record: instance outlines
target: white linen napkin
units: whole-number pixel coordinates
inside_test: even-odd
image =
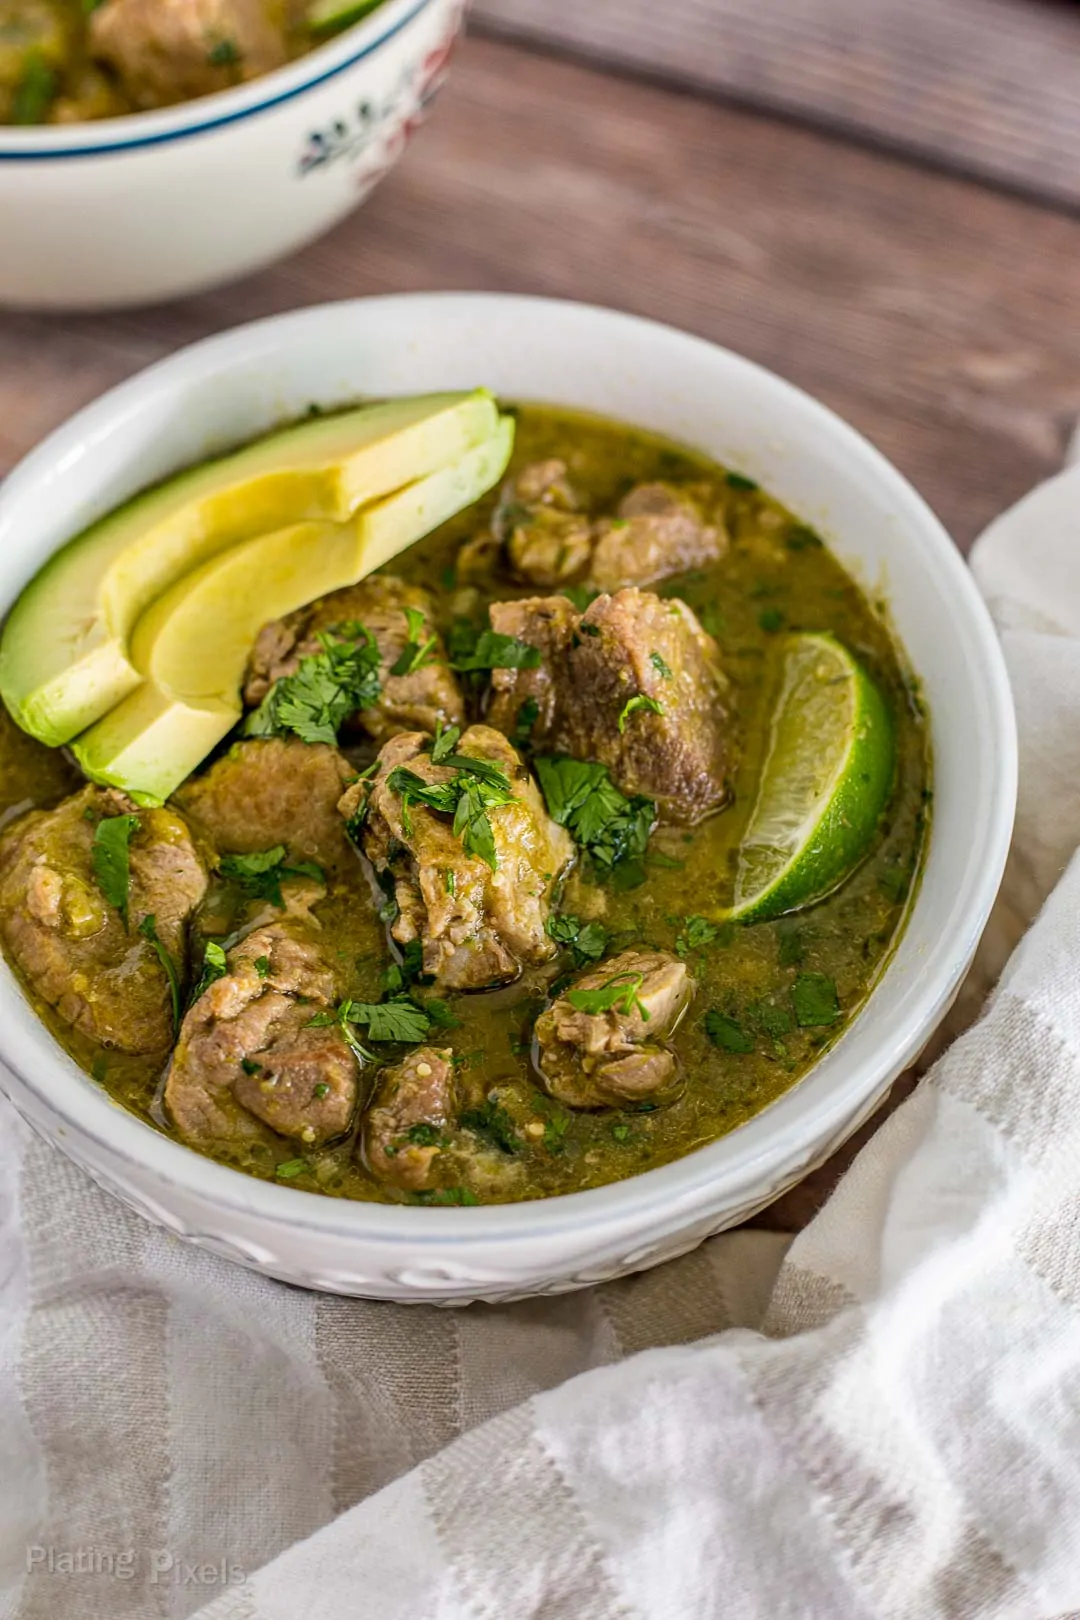
[[[1005,893],[972,981],[984,987],[1055,884],[1057,888],[1011,960],[982,1022],[961,1038],[870,1143],[821,1215],[791,1244],[769,1233],[731,1233],[660,1269],[590,1291],[506,1307],[443,1311],[304,1294],[182,1245],[116,1204],[0,1107],[0,1617],[25,1620],[146,1620],[199,1613],[200,1620],[400,1620],[956,1620],[1052,1620],[1080,1607],[1080,863],[1080,605],[1080,468],[1044,486],[986,532],[972,562],[999,625],[1019,704],[1021,807]]]

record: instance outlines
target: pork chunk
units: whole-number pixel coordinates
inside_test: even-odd
[[[168,975],[151,941],[138,930],[148,917],[179,975],[183,974],[188,919],[205,892],[208,876],[185,823],[170,809],[140,810],[118,792],[88,786],[53,810],[32,812],[11,825],[0,840],[0,931],[8,955],[33,989],[63,1020],[94,1042],[130,1053],[165,1054],[174,1034]],[[101,821],[130,813],[139,817],[128,844],[129,880],[126,918],[105,895],[95,871],[93,852],[96,830]]]
[[[379,742],[401,731],[421,730],[434,736],[437,726],[464,723],[464,703],[457,680],[446,661],[445,647],[434,627],[434,606],[429,592],[395,577],[377,575],[323,597],[309,606],[265,626],[256,641],[245,680],[244,695],[246,704],[257,707],[277,680],[294,672],[303,658],[320,652],[319,635],[358,621],[373,635],[379,647],[381,694],[378,703],[356,715],[356,723]],[[415,669],[392,674],[410,641],[406,609],[423,616],[419,644],[433,643]]]
[[[284,64],[288,56],[282,7],[259,0],[106,0],[91,10],[88,22],[89,53],[113,71],[134,105],[144,109],[165,106],[195,98],[259,76]]]
[[[375,1097],[365,1118],[362,1139],[364,1157],[371,1172],[381,1180],[400,1189],[414,1191],[431,1186],[433,1170],[445,1147],[445,1134],[455,1121],[456,1106],[452,1050],[424,1046],[410,1053],[402,1062],[383,1070]]]
[[[591,564],[587,584],[596,590],[612,592],[631,585],[641,586],[718,561],[727,549],[727,534],[718,521],[706,522],[701,506],[691,494],[661,482],[638,485],[620,502],[617,518],[600,520],[594,527]]]
[[[512,575],[525,583],[549,588],[580,575],[590,557],[592,526],[568,480],[566,463],[557,458],[525,466],[504,488],[493,522],[493,532],[503,545]]]
[[[424,970],[444,989],[477,989],[514,980],[526,964],[548,960],[555,949],[545,930],[554,882],[573,854],[569,836],[548,817],[534,781],[507,739],[487,726],[473,726],[461,736],[455,752],[495,767],[509,784],[510,802],[485,809],[494,842],[495,869],[479,855],[466,853],[452,813],[406,800],[392,780],[399,769],[409,770],[430,787],[465,779],[457,765],[433,765],[427,739],[420,733],[398,735],[383,746],[374,778],[356,783],[343,797],[340,808],[382,880],[392,886],[399,911],[391,930],[399,945],[422,941]]]
[[[630,588],[598,597],[582,615],[563,597],[535,598],[491,605],[491,628],[540,648],[543,657],[537,669],[493,670],[489,724],[512,736],[524,704],[531,699],[538,707],[530,738],[536,749],[604,763],[621,792],[655,798],[664,819],[691,824],[723,805],[728,796],[728,720],[718,650],[686,603]]]
[[[221,852],[246,854],[284,846],[291,861],[314,861],[330,874],[355,866],[355,857],[335,807],[345,787],[356,775],[346,759],[334,748],[290,738],[242,740],[201,775],[184,784],[174,799],[195,829]]]
[[[585,973],[539,1017],[536,1027],[540,1069],[549,1093],[569,1107],[593,1108],[658,1099],[671,1094],[677,1079],[677,1061],[666,1041],[680,1021],[693,992],[693,983],[685,964],[671,954],[630,949]],[[599,993],[599,1001],[615,999],[604,1011],[573,1005],[576,992]]]
[[[268,1132],[311,1146],[321,1145],[347,1132],[357,1102],[359,1062],[337,1027],[313,1025],[311,1020],[334,1004],[335,982],[317,936],[294,920],[255,930],[227,954],[227,972],[208,987],[186,1014],[166,1081],[165,1105],[183,1139],[196,1148],[226,1147],[271,1140]]]

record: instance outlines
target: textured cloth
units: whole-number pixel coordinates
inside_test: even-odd
[[[1007,889],[973,981],[982,986],[1053,887],[1054,894],[1014,955],[982,1021],[960,1038],[863,1152],[825,1210],[793,1244],[764,1232],[727,1234],[661,1269],[590,1291],[506,1307],[441,1312],[306,1294],[232,1267],[144,1224],[3,1112],[0,1187],[0,1616],[29,1620],[119,1620],[199,1614],[201,1620],[737,1620],[1052,1620],[1080,1607],[1080,863],[1080,603],[1080,471],[1040,490],[983,537],[973,565],[999,624],[1018,696],[1022,744],[1022,802]]]

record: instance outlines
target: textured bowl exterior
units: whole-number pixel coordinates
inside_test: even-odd
[[[465,0],[392,0],[360,27],[292,65],[251,84],[160,113],[28,132],[0,127],[0,305],[40,309],[90,310],[151,302],[193,293],[251,272],[321,234],[357,206],[397,160],[441,83],[463,18]]]
[[[117,1107],[51,1040],[5,967],[0,968],[0,1084],[35,1128],[146,1218],[215,1253],[302,1286],[367,1297],[455,1304],[563,1291],[657,1264],[754,1213],[827,1157],[862,1123],[941,1020],[970,961],[1000,881],[1011,830],[1016,784],[1015,727],[1003,663],[990,619],[956,550],[920,498],[873,448],[813,400],[739,357],[671,329],[607,311],[541,300],[452,294],[366,300],[297,312],[213,338],[150,369],[79,414],[28,457],[0,490],[0,612],[61,540],[148,482],[302,413],[312,400],[328,406],[371,395],[486,385],[508,398],[543,400],[607,413],[694,445],[756,478],[823,534],[854,574],[888,595],[895,624],[927,697],[935,758],[935,809],[925,872],[902,941],[868,1002],[835,1046],[792,1090],[738,1130],[679,1161],[613,1186],[526,1204],[458,1209],[366,1205],[333,1200],[254,1180],[189,1152]]]

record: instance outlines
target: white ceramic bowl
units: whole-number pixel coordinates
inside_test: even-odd
[[[74,125],[23,129],[0,125],[0,306],[88,311],[184,296],[253,271],[317,236],[357,206],[398,157],[443,78],[467,0],[389,0],[369,18],[313,53],[246,85],[158,112]]]
[[[0,490],[0,612],[59,543],[147,483],[304,412],[312,400],[328,406],[371,395],[488,385],[507,398],[554,402],[603,412],[696,446],[757,479],[824,535],[855,575],[886,588],[897,627],[929,702],[935,758],[934,815],[925,875],[902,943],[869,1001],[834,1048],[787,1095],[731,1134],[675,1163],[602,1189],[512,1206],[443,1209],[345,1203],[254,1180],[186,1150],[121,1110],[63,1054],[31,1011],[6,967],[0,970],[0,1080],[19,1108],[42,1133],[134,1209],[205,1248],[307,1287],[385,1298],[453,1302],[559,1291],[652,1265],[755,1212],[831,1153],[872,1110],[890,1083],[919,1051],[955,994],[994,900],[1012,829],[1016,770],[1014,721],[1006,674],[991,622],[957,550],[919,496],[865,440],[806,395],[737,356],[674,330],[604,310],[524,298],[454,294],[375,299],[314,308],[251,325],[198,344],[129,381],[74,417],[26,459]]]

